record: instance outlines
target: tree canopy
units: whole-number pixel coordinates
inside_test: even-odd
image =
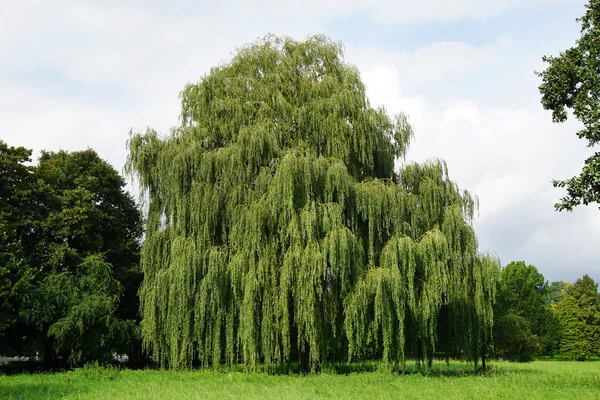
[[[585,126],[577,134],[579,138],[587,140],[589,147],[595,147],[600,141],[600,0],[589,0],[586,6],[586,13],[577,21],[581,23],[581,36],[577,41],[575,46],[561,53],[558,57],[548,56],[542,59],[550,65],[538,75],[543,79],[539,89],[542,96],[542,104],[545,109],[552,110],[552,118],[554,122],[563,122],[567,120],[569,111]],[[597,152],[586,160],[580,175],[566,180],[554,180],[554,186],[567,188],[567,194],[555,207],[559,210],[571,210],[576,206],[581,204],[600,203],[600,152]]]
[[[493,256],[479,254],[471,222],[477,207],[477,199],[450,180],[445,162],[438,160],[407,164],[396,170],[396,161],[405,155],[414,133],[405,115],[388,116],[384,108],[371,108],[357,69],[344,62],[342,45],[316,35],[302,42],[270,36],[239,49],[230,61],[212,69],[197,83],[187,85],[181,94],[181,124],[165,137],[152,130],[130,136],[127,169],[140,182],[148,212],[141,262],[144,278],[140,293],[144,345],[157,360],[171,367],[243,362],[251,368],[259,363],[276,363],[297,359],[304,368],[317,368],[323,361],[374,358],[397,364],[407,357],[430,361],[435,351],[463,352],[468,359],[476,360],[481,340],[488,337],[493,320],[492,307],[500,262]]]

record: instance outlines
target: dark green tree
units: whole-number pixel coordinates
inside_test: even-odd
[[[543,276],[535,266],[519,261],[508,264],[501,272],[497,299],[495,306],[495,323],[494,327],[495,347],[496,354],[500,357],[513,360],[524,361],[532,361],[536,354],[544,353],[551,354],[555,349],[554,328],[557,322],[548,303],[549,287]]]
[[[135,347],[141,345],[139,341],[139,329],[134,319],[124,320],[117,314],[123,293],[123,287],[119,281],[115,279],[112,265],[107,263],[102,255],[90,255],[83,259],[74,271],[66,270],[47,274],[43,279],[36,280],[36,288],[29,288],[30,298],[24,303],[22,314],[26,316],[25,321],[38,335],[36,339],[45,345],[44,361],[50,365],[56,364],[56,357],[60,357],[63,364],[74,366],[91,361],[103,363],[111,361],[113,353],[137,355]]]
[[[31,167],[30,203],[36,205],[25,233],[19,239],[22,249],[20,253],[13,252],[13,264],[21,283],[16,291],[18,317],[12,328],[6,333],[13,350],[20,354],[31,355],[38,352],[49,366],[60,362],[65,365],[77,365],[90,360],[106,361],[115,352],[125,352],[133,356],[139,355],[141,349],[139,329],[136,324],[139,306],[137,292],[141,279],[139,264],[139,240],[141,233],[141,215],[131,197],[123,191],[124,181],[115,170],[92,150],[77,152],[43,152],[37,166]]]
[[[139,302],[137,294],[142,277],[139,262],[140,239],[142,232],[142,223],[141,214],[131,196],[124,190],[125,184],[124,180],[110,164],[103,160],[92,149],[78,152],[42,152],[36,171],[36,177],[44,182],[49,188],[46,200],[51,206],[46,225],[46,232],[50,233],[51,237],[47,237],[49,260],[55,270],[65,269],[81,263],[86,256],[97,254],[102,254],[106,262],[113,266],[114,276],[123,286],[123,293],[118,312],[119,316],[125,319],[135,319],[139,314]]]
[[[31,239],[31,230],[36,227],[32,216],[35,212],[35,204],[32,200],[32,189],[34,185],[34,181],[31,167],[26,164],[30,161],[31,151],[22,147],[11,147],[0,140],[0,339],[0,350],[3,354],[12,353],[4,336],[6,330],[13,326],[16,321],[18,312],[18,297],[16,293],[18,289],[28,278],[27,270],[28,264],[26,250]]]
[[[541,352],[541,347],[539,339],[532,331],[531,322],[512,309],[505,311],[496,311],[493,331],[494,333],[494,350],[497,357],[507,360],[522,362],[529,362],[534,360],[536,355]]]
[[[230,62],[214,68],[196,84],[187,85],[182,93],[182,124],[164,138],[152,130],[130,137],[128,168],[144,190],[148,213],[141,263],[145,277],[140,291],[143,315],[142,328],[145,346],[162,365],[177,366],[242,362],[249,366],[297,360],[303,369],[314,369],[324,361],[373,357],[397,364],[408,356],[429,363],[435,351],[464,352],[467,358],[475,361],[490,336],[494,295],[499,264],[495,257],[479,254],[471,221],[477,206],[476,199],[449,179],[446,165],[440,159],[395,169],[396,160],[404,156],[413,133],[405,115],[388,116],[384,109],[371,108],[357,69],[343,62],[342,46],[319,35],[302,42],[272,36],[240,49]]]
[[[590,356],[600,354],[600,296],[598,292],[598,284],[586,274],[584,277],[578,280],[572,285],[568,287],[566,295],[561,304],[560,311],[560,318],[563,331],[561,343],[561,355],[572,359],[583,360]]]
[[[600,0],[589,0],[586,6],[586,13],[577,21],[581,23],[581,36],[577,41],[575,46],[563,52],[557,57],[549,56],[542,59],[549,64],[545,70],[538,74],[542,79],[542,83],[539,88],[542,98],[542,104],[545,109],[552,110],[552,117],[554,122],[563,122],[567,120],[569,110],[585,126],[577,134],[579,138],[587,140],[590,147],[597,145],[600,139]],[[597,152],[586,160],[580,175],[566,180],[554,180],[554,186],[567,188],[567,196],[554,206],[559,210],[571,210],[579,204],[600,203],[600,152]]]

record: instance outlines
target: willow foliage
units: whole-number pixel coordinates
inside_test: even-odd
[[[495,282],[500,264],[494,257],[480,255],[471,222],[477,207],[476,199],[449,179],[446,165],[440,159],[395,169],[396,159],[404,157],[414,132],[403,114],[390,118],[384,109],[370,107],[357,68],[344,63],[342,45],[316,35],[303,42],[270,36],[240,49],[231,61],[213,69],[197,83],[187,85],[182,93],[181,125],[164,138],[152,130],[130,136],[127,168],[143,188],[148,209],[146,237],[142,253],[144,281],[140,291],[144,345],[164,365],[173,367],[243,362],[252,368],[260,363],[276,363],[299,359],[314,368],[324,361],[373,358],[399,364],[407,357],[430,361],[435,351],[461,353],[476,361],[478,344],[491,330]]]

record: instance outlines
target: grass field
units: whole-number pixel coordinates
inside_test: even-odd
[[[414,373],[396,374],[381,371],[355,372],[347,374],[337,373],[332,369],[318,375],[309,376],[287,375],[249,374],[241,372],[133,370],[124,370],[97,368],[86,368],[64,373],[0,376],[0,399],[242,399],[265,399],[271,398],[304,399],[322,398],[329,399],[489,399],[600,399],[600,362],[537,361],[529,364],[492,363],[492,371],[484,375],[474,375],[469,365],[453,362],[448,366],[444,363],[435,364],[431,373],[426,376]]]

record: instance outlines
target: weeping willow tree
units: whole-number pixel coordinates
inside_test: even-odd
[[[187,85],[182,92],[181,124],[164,137],[152,130],[130,136],[127,170],[140,183],[147,208],[146,236],[141,257],[144,279],[140,292],[144,345],[162,365],[172,368],[242,362],[251,368],[259,364],[298,361],[303,369],[315,369],[324,361],[380,359],[388,363],[401,363],[408,357],[430,364],[435,353],[460,354],[477,365],[478,353],[491,331],[495,284],[500,264],[494,256],[478,254],[472,220],[477,208],[477,199],[450,180],[445,162],[437,160],[395,168],[395,163],[405,155],[414,132],[403,114],[391,118],[383,108],[371,108],[357,69],[344,62],[342,45],[316,35],[303,42],[269,36],[238,50],[231,61],[214,68],[197,83]]]

